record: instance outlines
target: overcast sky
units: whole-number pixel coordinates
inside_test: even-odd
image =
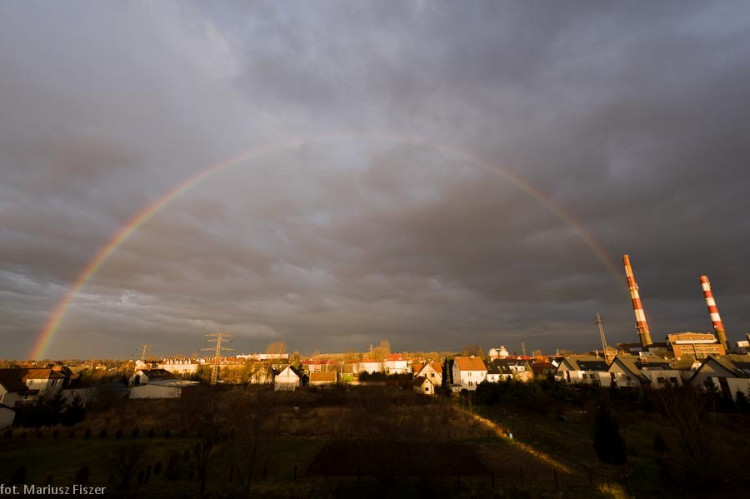
[[[455,350],[472,343],[492,347],[587,350],[601,346],[594,314],[601,312],[609,342],[638,341],[620,255],[630,254],[654,340],[676,331],[712,331],[698,279],[707,273],[732,343],[750,331],[750,75],[750,9],[746,2],[467,2],[342,0],[286,2],[1,2],[0,15],[0,357],[25,359],[53,309],[94,256],[128,221],[175,186],[215,164],[251,151],[248,158],[207,178],[168,203],[115,251],[72,303],[44,356],[53,357],[130,357],[145,342],[159,355],[189,354],[207,346],[204,334],[221,331],[233,334],[236,352],[263,351],[269,342],[283,340],[292,352],[361,351],[388,338],[394,350]]]

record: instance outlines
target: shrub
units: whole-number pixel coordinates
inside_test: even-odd
[[[90,471],[88,466],[84,466],[78,469],[76,474],[74,483],[80,485],[86,485],[89,479]]]
[[[14,471],[11,477],[10,482],[11,485],[20,485],[26,483],[26,478],[27,472],[26,467],[22,465]]]
[[[653,441],[653,445],[654,449],[658,454],[663,455],[665,454],[670,450],[666,442],[660,433],[657,433],[654,437]]]

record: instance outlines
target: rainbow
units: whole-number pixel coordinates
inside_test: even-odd
[[[308,143],[316,143],[334,140],[348,140],[355,139],[386,142],[397,145],[409,145],[429,147],[448,157],[470,163],[486,171],[499,176],[510,182],[529,196],[537,200],[572,228],[609,270],[618,282],[620,281],[618,270],[605,250],[573,217],[556,204],[540,190],[523,179],[481,158],[464,151],[439,144],[432,143],[420,137],[379,133],[347,133],[288,139],[269,143],[256,147],[206,168],[176,185],[138,213],[120,228],[92,258],[52,311],[30,350],[28,357],[32,359],[40,359],[45,353],[73,301],[80,292],[99,270],[126,240],[157,213],[175,199],[202,182],[223,171],[244,162],[270,153],[282,151]]]

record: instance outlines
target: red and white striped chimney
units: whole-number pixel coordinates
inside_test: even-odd
[[[629,255],[623,255],[623,261],[625,268],[627,282],[636,318],[636,324],[642,348],[644,349],[653,343],[651,337],[649,328],[646,319],[645,314],[638,291],[638,287],[635,281],[633,271],[630,262]]]
[[[699,277],[708,309],[718,341],[723,345],[726,351],[729,351],[729,345],[724,326],[721,319],[711,288],[709,280],[705,274]]]

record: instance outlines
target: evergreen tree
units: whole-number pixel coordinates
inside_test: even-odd
[[[627,460],[627,454],[624,440],[619,430],[619,425],[616,418],[606,404],[601,404],[595,416],[594,445],[597,456],[602,461],[609,464],[624,464]]]

